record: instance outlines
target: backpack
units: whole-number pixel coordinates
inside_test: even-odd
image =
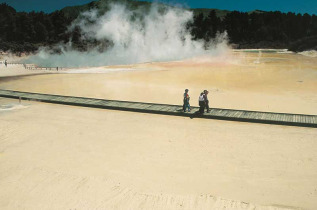
[[[200,103],[202,101],[204,101],[204,95],[200,95],[199,98]]]

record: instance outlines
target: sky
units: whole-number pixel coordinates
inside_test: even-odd
[[[165,3],[182,5],[186,7],[195,8],[212,8],[230,10],[247,11],[251,11],[257,9],[267,11],[276,11],[289,12],[314,14],[317,15],[317,0],[154,0],[156,1]],[[18,11],[26,11],[28,12],[33,10],[36,11],[52,12],[63,8],[67,6],[71,6],[85,4],[90,2],[93,0],[0,0],[0,3],[6,3],[13,7]],[[145,0],[150,1],[152,0]]]

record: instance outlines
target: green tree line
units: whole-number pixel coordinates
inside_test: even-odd
[[[286,48],[297,51],[302,50],[313,49],[317,50],[317,15],[274,12],[255,11],[250,13],[237,11],[229,12],[223,17],[218,17],[215,9],[206,14],[200,13],[195,13],[194,20],[188,24],[188,29],[195,40],[200,39],[208,42],[217,36],[217,33],[227,32],[229,37],[230,42],[239,48]],[[80,30],[78,27],[69,32],[68,27],[75,18],[66,14],[62,11],[57,11],[48,14],[41,12],[18,12],[13,8],[5,3],[0,4],[0,50],[4,51],[23,52],[31,52],[35,51],[42,46],[52,46],[57,43],[65,43],[72,40],[79,50],[84,50],[90,46],[99,44],[95,41],[88,42],[80,40]]]
[[[69,36],[67,33],[67,27],[71,22],[72,20],[65,17],[63,12],[58,11],[48,14],[41,12],[18,12],[13,8],[4,3],[0,5],[0,49],[4,51],[10,50],[14,52],[20,52],[24,51],[28,52],[37,50],[41,46],[49,45],[68,40]]]
[[[196,39],[203,39],[208,41],[216,36],[217,32],[222,32],[227,31],[231,43],[235,43],[239,48],[287,48],[295,50],[317,49],[317,17],[316,15],[288,13],[274,12],[266,12],[258,11],[250,13],[235,11],[226,14],[226,16],[222,19],[217,17],[215,11],[211,11],[208,16],[205,17],[202,13],[196,15],[193,22],[190,26],[192,34]],[[292,49],[295,48],[299,48],[301,47],[304,49]]]

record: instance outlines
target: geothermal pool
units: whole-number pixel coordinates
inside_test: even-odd
[[[188,87],[191,98],[191,105],[197,106],[199,93],[206,88],[210,92],[209,96],[212,107],[238,109],[246,109],[260,111],[297,113],[302,114],[317,114],[317,84],[317,58],[291,53],[257,52],[230,51],[219,56],[203,56],[175,62],[163,62],[118,66],[73,69],[64,71],[58,74],[41,75],[29,77],[11,78],[1,78],[0,88],[24,91],[55,94],[101,98],[108,99],[175,104],[182,104],[182,92]]]
[[[0,208],[5,210],[20,209],[202,209],[258,209],[273,210],[314,209],[317,205],[317,129],[296,127],[184,118],[67,106],[25,101],[19,104],[17,100],[0,98]],[[4,76],[0,77],[0,88],[24,91],[124,100],[177,104],[182,104],[182,95],[185,88],[190,88],[191,104],[196,106],[199,92],[208,88],[212,107],[243,109],[311,114],[317,115],[317,59],[305,55],[268,52],[252,52],[230,51],[220,56],[202,56],[181,61],[73,69],[50,73],[39,71],[41,75],[13,76],[32,73],[19,67],[8,67]]]

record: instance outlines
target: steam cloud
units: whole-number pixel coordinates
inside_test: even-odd
[[[35,55],[30,57],[27,62],[34,63],[43,66],[53,66],[72,67],[95,66],[140,63],[145,62],[178,60],[205,54],[217,54],[228,48],[227,43],[226,34],[221,34],[213,41],[207,44],[202,41],[194,41],[190,33],[186,28],[186,24],[194,19],[192,12],[179,9],[169,8],[162,13],[157,6],[153,6],[146,14],[135,11],[128,10],[124,5],[113,4],[108,12],[102,15],[98,14],[98,10],[93,10],[83,13],[70,27],[70,31],[77,26],[82,30],[82,40],[98,40],[101,44],[107,40],[113,43],[104,51],[100,51],[100,48],[96,47],[86,52],[77,51],[72,46],[71,40],[68,45],[62,45],[58,46],[62,53],[54,54],[48,48],[43,48]]]

